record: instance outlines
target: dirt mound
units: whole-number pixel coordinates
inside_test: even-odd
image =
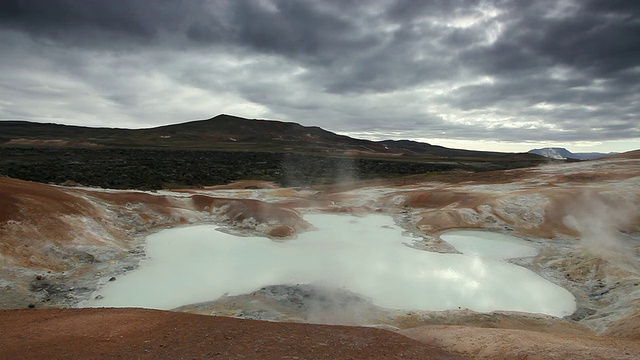
[[[494,329],[452,326],[429,326],[404,330],[399,332],[414,339],[441,346],[449,350],[477,359],[576,359],[580,358],[591,359],[637,359],[640,355],[640,343],[601,336],[569,334],[508,329]]]
[[[615,155],[613,155],[606,158],[610,159],[640,159],[640,150],[632,150],[634,151],[630,151]]]
[[[39,310],[22,310],[0,311],[0,321],[3,325],[3,330],[0,334],[0,358],[7,359],[27,358],[58,359],[106,359],[127,358],[170,359],[187,358],[194,359],[229,358],[294,359],[354,359],[464,359],[433,346],[382,329],[354,327],[267,322],[138,309],[43,309]]]

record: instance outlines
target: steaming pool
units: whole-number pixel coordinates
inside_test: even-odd
[[[567,290],[548,281],[528,269],[508,263],[503,259],[536,255],[536,248],[524,240],[496,233],[475,231],[453,231],[440,236],[463,254],[441,254],[414,249],[405,245],[416,239],[407,236],[391,217],[377,214],[361,217],[327,214],[309,214],[304,217],[319,230],[300,234],[296,240],[276,242],[260,237],[239,237],[216,230],[219,226],[205,225],[168,229],[149,236],[146,243],[147,258],[141,262],[140,267],[108,283],[97,292],[102,298],[88,301],[84,306],[97,307],[135,307],[171,309],[184,305],[213,300],[225,295],[236,295],[250,293],[268,285],[316,283],[349,290],[370,299],[376,305],[389,308],[413,310],[445,310],[465,308],[481,312],[499,310],[541,313],[559,317],[571,314],[576,308],[575,298]]]

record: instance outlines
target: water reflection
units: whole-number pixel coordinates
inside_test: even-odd
[[[148,237],[146,253],[150,256],[138,269],[108,284],[99,292],[104,299],[90,302],[88,306],[133,306],[168,309],[191,303],[213,300],[225,294],[234,295],[252,292],[266,285],[316,283],[350,290],[369,298],[379,306],[402,309],[440,310],[464,308],[485,312],[495,310],[521,311],[561,316],[569,314],[575,310],[575,299],[568,291],[549,282],[529,270],[492,258],[455,254],[442,254],[416,250],[403,244],[409,240],[390,217],[377,214],[360,218],[343,215],[313,214],[304,217],[319,229],[301,234],[298,239],[286,242],[274,242],[265,238],[249,237],[237,237],[215,230],[215,226],[196,226],[166,230]]]

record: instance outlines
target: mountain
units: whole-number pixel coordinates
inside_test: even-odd
[[[541,148],[539,149],[531,149],[528,153],[540,155],[548,158],[555,159],[573,159],[573,154],[565,148]]]
[[[574,153],[573,155],[575,159],[582,160],[592,160],[618,154],[617,152],[604,153],[596,152],[591,152],[587,153]]]
[[[113,146],[198,149],[265,150],[316,150],[356,149],[384,153],[390,151],[382,145],[371,141],[355,139],[330,132],[317,127],[309,127],[291,122],[247,119],[228,115],[220,115],[210,119],[144,129],[93,128],[89,127],[36,123],[24,121],[0,121],[0,144],[6,146],[16,145],[81,146]]]
[[[601,158],[607,156],[617,154],[615,153],[600,153],[596,152],[586,153],[573,153],[568,150],[564,148],[541,148],[539,149],[533,149],[527,152],[529,153],[544,156],[548,158],[561,160],[565,159],[582,160],[589,160]]]
[[[37,123],[22,121],[0,121],[0,146],[54,146],[77,147],[116,147],[190,149],[208,149],[236,151],[296,152],[329,155],[367,156],[405,158],[456,158],[483,159],[481,158],[539,161],[536,156],[525,154],[512,154],[454,149],[406,140],[370,141],[339,135],[315,126],[305,126],[292,122],[249,119],[223,114],[210,119],[144,129],[93,128],[89,127]]]
[[[315,126],[304,126],[298,123],[269,120],[263,120],[249,119],[223,114],[208,120],[203,120],[159,127],[148,130],[150,134],[159,135],[164,141],[173,145],[216,147],[255,147],[259,150],[316,152],[337,152],[349,150],[378,153],[389,153],[390,151],[380,144],[371,141],[351,138],[343,135],[339,135]]]
[[[508,156],[513,154],[502,153],[498,152],[479,151],[455,149],[408,140],[385,140],[377,143],[383,144],[391,149],[400,149],[404,154],[411,155],[431,155],[443,157],[465,157],[469,158],[484,157],[501,157]]]

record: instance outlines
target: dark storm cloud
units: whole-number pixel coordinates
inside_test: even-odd
[[[565,65],[586,71],[595,76],[613,76],[617,73],[636,67],[640,62],[640,42],[637,35],[640,31],[640,3],[633,1],[595,1],[575,2],[581,8],[574,9],[571,14],[560,14],[551,17],[548,10],[556,1],[525,2],[531,5],[519,12],[508,12],[507,26],[498,41],[490,46],[471,49],[466,56],[470,65],[479,65],[487,72],[501,75],[513,70],[533,70],[554,65]],[[605,3],[616,3],[611,5],[605,7]]]
[[[91,0],[85,1],[63,0],[37,1],[5,0],[0,5],[0,22],[4,28],[13,29],[27,32],[36,37],[53,39],[65,45],[98,46],[104,46],[104,42],[119,40],[134,41],[140,42],[151,39],[157,35],[152,19],[144,19],[155,10],[142,7],[139,3],[120,1],[107,1]],[[157,19],[161,21],[167,19]]]
[[[638,138],[640,109],[640,1],[518,0],[348,1],[199,1],[5,0],[0,3],[0,81],[0,117],[38,117],[25,107],[47,109],[49,118],[80,119],[85,112],[93,112],[90,117],[115,119],[124,123],[153,124],[155,118],[165,124],[240,109],[240,115],[271,117],[328,127],[335,131],[398,133],[419,131],[421,137],[442,136],[458,139],[492,139],[508,141],[590,141],[596,136],[609,140]],[[88,102],[60,101],[66,91],[79,91]]]
[[[346,16],[339,14],[337,9],[325,9],[315,2],[290,0],[277,2],[273,7],[261,1],[184,1],[164,0],[152,1],[140,0],[118,1],[87,0],[83,1],[71,0],[10,0],[0,5],[0,19],[4,27],[26,31],[36,36],[55,39],[68,44],[90,47],[117,47],[119,43],[110,43],[113,38],[123,41],[146,41],[146,45],[152,46],[160,42],[162,46],[179,47],[184,40],[193,41],[196,45],[229,43],[247,47],[263,53],[274,53],[286,56],[321,56],[322,51],[336,52],[357,44],[371,41],[353,36],[356,29]]]
[[[290,0],[278,2],[275,6],[256,6],[257,2],[247,2],[243,1],[231,2],[229,6],[216,16],[223,15],[225,24],[211,26],[210,22],[191,25],[187,34],[190,39],[206,43],[228,42],[240,44],[260,52],[277,54],[290,57],[303,57],[308,61],[315,62],[320,60],[331,61],[331,57],[353,46],[367,47],[374,44],[376,40],[356,34],[358,29],[344,15],[330,9],[324,9],[315,2],[307,2]]]

